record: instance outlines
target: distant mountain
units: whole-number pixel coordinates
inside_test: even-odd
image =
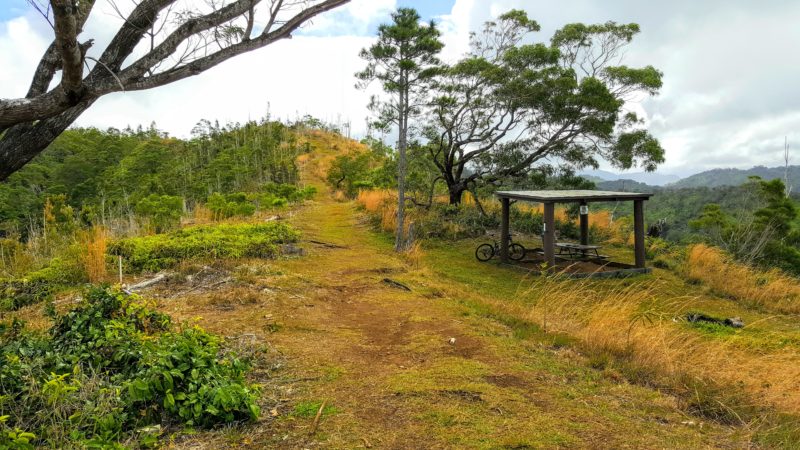
[[[766,180],[770,180],[778,178],[783,179],[784,175],[784,167],[776,167],[770,168],[763,166],[757,166],[750,169],[714,169],[706,171],[693,175],[670,184],[666,187],[673,188],[702,187],[737,186],[748,181],[748,177],[753,176],[758,176]],[[794,187],[795,191],[800,189],[800,166],[789,166],[789,184]]]
[[[663,190],[662,186],[655,186],[628,179],[619,179],[617,180],[595,181],[596,187],[600,190],[624,192],[653,193]]]
[[[599,178],[608,181],[612,181],[626,179],[653,186],[660,186],[679,181],[680,177],[676,175],[663,173],[653,172],[614,173],[609,171],[601,170],[582,171],[580,175],[595,182],[594,178]]]

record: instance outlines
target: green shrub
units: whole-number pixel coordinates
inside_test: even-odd
[[[7,280],[0,280],[0,311],[9,310],[16,310],[25,306],[38,303],[52,298],[53,294],[67,286],[87,281],[85,271],[79,262],[77,254],[78,250],[76,246],[67,249],[65,258],[53,258],[46,267],[29,273],[23,278]]]
[[[225,194],[214,193],[209,196],[206,206],[212,211],[216,219],[220,219],[238,216],[246,217],[254,214],[256,210],[256,206],[248,201],[247,195],[243,193]]]
[[[180,224],[180,220],[183,210],[183,197],[152,194],[137,202],[135,212],[148,221],[149,226],[157,233],[165,232],[176,227]]]
[[[263,192],[245,193],[241,192],[228,194],[213,193],[208,197],[206,206],[211,210],[217,220],[232,217],[244,217],[251,216],[257,211],[263,209],[282,208],[291,203],[295,203],[312,198],[317,189],[312,186],[301,189],[292,184],[284,184],[268,183],[261,188]]]
[[[10,416],[4,416],[0,415],[0,449],[7,450],[33,450],[34,446],[30,443],[37,437],[33,433],[29,433],[19,429],[20,428],[11,428],[5,425]]]
[[[161,336],[159,344],[146,353],[141,364],[144,369],[131,381],[126,384],[128,399],[140,410],[157,412],[162,409],[171,416],[176,417],[188,425],[210,426],[215,424],[257,418],[260,412],[255,403],[255,392],[246,386],[243,379],[246,365],[234,357],[220,358],[218,354],[218,339],[197,328],[190,328],[177,333],[166,333]]]
[[[249,366],[232,353],[220,354],[219,339],[196,327],[173,331],[168,317],[152,310],[137,296],[103,288],[92,288],[86,292],[80,305],[63,316],[54,316],[54,324],[46,336],[29,333],[19,321],[0,324],[0,448],[65,447],[122,448],[119,442],[139,438],[139,445],[150,445],[155,437],[135,432],[148,425],[177,423],[207,427],[234,421],[256,419],[260,412],[256,404],[256,390],[245,384],[244,375]]]
[[[296,203],[313,198],[317,191],[315,187],[312,186],[308,186],[304,188],[298,188],[296,185],[290,184],[268,183],[263,186],[262,191],[275,197],[286,199],[287,202],[292,203]]]
[[[264,224],[225,224],[190,227],[166,234],[124,239],[112,243],[109,247],[109,253],[122,256],[134,271],[158,271],[171,266],[181,261],[196,258],[232,258],[253,257],[268,258],[280,254],[280,244],[296,242],[299,236],[298,232],[290,226],[279,222],[272,222]]]

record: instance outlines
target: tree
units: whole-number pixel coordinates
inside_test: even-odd
[[[747,264],[759,262],[765,265],[776,266],[793,273],[800,273],[800,269],[796,264],[800,257],[796,247],[800,234],[794,230],[793,222],[798,216],[797,208],[790,198],[785,197],[785,187],[781,179],[766,181],[754,176],[745,187],[757,193],[761,205],[758,209],[747,211],[737,217],[727,215],[718,204],[706,204],[699,218],[689,221],[689,226],[694,230],[700,232],[706,240],[730,253],[738,260]]]
[[[367,61],[367,67],[356,75],[360,81],[359,86],[363,87],[376,80],[380,82],[384,91],[390,95],[390,100],[381,101],[373,97],[369,108],[377,113],[379,122],[385,130],[391,123],[398,127],[398,172],[397,176],[398,200],[397,225],[395,248],[398,252],[405,247],[406,241],[404,236],[405,218],[405,199],[406,157],[409,129],[409,120],[419,113],[422,99],[428,82],[439,72],[440,62],[437,55],[444,46],[439,39],[440,33],[433,21],[421,25],[419,14],[412,8],[401,8],[392,14],[393,23],[380,25],[378,32],[378,41],[369,48],[362,50],[361,57]]]
[[[96,0],[51,0],[47,6],[28,0],[54,27],[54,39],[41,58],[26,96],[18,99],[0,99],[0,182],[21,168],[45,148],[99,98],[113,92],[143,90],[165,85],[203,72],[235,56],[261,48],[285,38],[307,21],[319,14],[345,4],[350,0],[226,0],[191,3],[191,7],[182,8],[178,0],[135,0],[133,9],[126,13],[112,0],[111,5],[124,21],[102,53],[92,56],[93,39],[78,40]],[[49,87],[59,69],[62,73],[58,86]],[[140,56],[134,51],[143,47],[146,51]]]
[[[431,143],[430,154],[448,187],[451,205],[460,203],[463,192],[478,184],[493,184],[515,177],[524,177],[533,168],[541,169],[555,161],[576,167],[597,166],[598,156],[621,168],[629,168],[639,162],[650,172],[663,160],[663,150],[656,139],[639,127],[641,121],[634,113],[625,111],[625,102],[642,94],[655,95],[661,86],[661,73],[650,66],[639,69],[618,65],[623,49],[640,30],[636,24],[617,24],[613,22],[597,25],[570,24],[555,33],[550,44],[522,44],[529,33],[539,30],[539,25],[523,11],[513,10],[487,23],[481,33],[472,33],[470,54],[447,70],[439,82],[429,112],[425,134]]]

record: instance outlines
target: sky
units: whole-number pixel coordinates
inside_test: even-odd
[[[314,19],[291,38],[226,62],[196,77],[150,91],[112,94],[102,98],[77,120],[76,125],[120,128],[153,122],[174,136],[187,137],[199,119],[239,122],[266,117],[289,120],[308,114],[333,123],[350,123],[353,137],[363,135],[369,114],[366,105],[373,90],[356,90],[353,74],[364,67],[357,52],[372,43],[378,25],[389,20],[389,14],[397,7],[416,7],[425,20],[435,20],[443,32],[444,60],[455,61],[468,50],[468,33],[511,8],[525,9],[543,28],[532,40],[547,42],[554,31],[567,23],[636,22],[642,30],[627,50],[624,63],[631,66],[652,65],[664,72],[664,86],[659,96],[630,105],[646,118],[649,130],[663,143],[667,160],[658,171],[684,176],[714,167],[782,166],[784,137],[788,137],[794,164],[800,164],[800,65],[797,54],[800,47],[800,2],[793,0],[702,0],[673,0],[669,2],[644,2],[640,0],[562,0],[558,2],[539,0],[353,0],[348,5]],[[0,0],[0,98],[23,97],[41,55],[53,37],[48,24],[23,0]],[[99,0],[82,36],[98,39],[91,52],[99,54],[118,26],[106,0]]]

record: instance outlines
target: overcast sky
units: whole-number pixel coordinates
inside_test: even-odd
[[[535,40],[547,41],[554,30],[569,22],[637,22],[643,30],[626,53],[626,65],[652,65],[664,72],[664,88],[658,97],[646,100],[636,107],[646,115],[651,132],[660,139],[667,152],[667,161],[658,172],[685,175],[716,167],[781,166],[784,138],[788,136],[796,165],[800,160],[800,0],[673,0],[669,2],[644,2],[640,0],[562,0],[558,2],[539,0],[353,0],[346,8],[321,16],[290,39],[235,59],[191,79],[146,92],[112,94],[101,99],[77,121],[77,125],[121,128],[155,121],[160,129],[185,138],[199,119],[217,119],[222,123],[261,118],[269,111],[273,118],[292,119],[307,113],[330,122],[351,122],[354,135],[364,133],[368,93],[354,89],[353,73],[364,67],[357,52],[372,42],[377,25],[388,20],[389,13],[398,6],[417,7],[425,19],[436,19],[444,33],[446,59],[455,59],[466,50],[469,31],[478,29],[482,23],[512,8],[524,9],[543,26]],[[39,58],[53,37],[48,25],[22,0],[0,0],[0,98],[23,96]],[[111,36],[117,25],[106,2],[99,0],[84,34],[85,38]]]

